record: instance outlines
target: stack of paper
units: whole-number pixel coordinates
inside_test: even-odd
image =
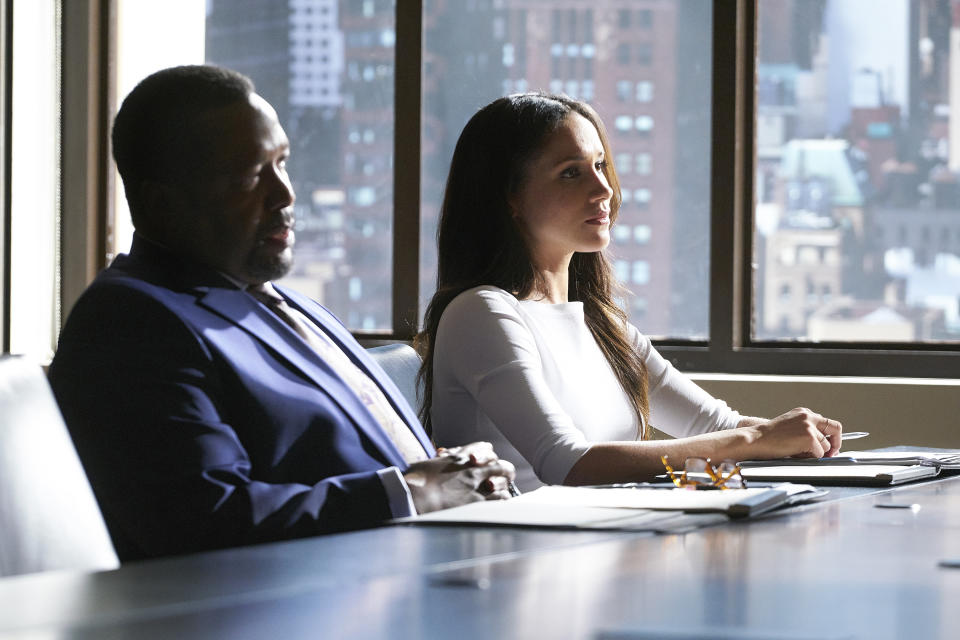
[[[943,470],[960,470],[960,452],[904,451],[845,451],[833,458],[819,458],[748,461],[741,463],[743,476],[749,481],[798,481],[818,485],[855,485],[878,486],[894,485],[936,476]]]
[[[907,451],[844,451],[837,459],[849,459],[859,463],[874,464],[899,464],[935,466],[942,470],[960,470],[960,451],[936,452],[915,450],[917,451],[905,450]]]
[[[782,483],[771,487],[723,490],[694,490],[645,486],[604,488],[584,487],[545,486],[509,500],[480,502],[394,521],[400,523],[435,524],[468,524],[558,528],[638,530],[678,532],[739,517],[753,516],[778,507],[825,495],[811,486]]]
[[[767,466],[746,467],[742,468],[742,475],[749,481],[798,481],[818,485],[856,485],[877,486],[892,485],[935,476],[940,472],[936,467],[920,465],[890,465],[853,463],[841,464],[833,463],[819,464],[811,462],[804,464],[791,463],[780,465],[767,461]]]

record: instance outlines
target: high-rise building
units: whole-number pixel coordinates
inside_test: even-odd
[[[346,196],[343,208],[344,232],[344,259],[336,268],[336,277],[328,289],[328,303],[351,327],[368,331],[390,328],[391,319],[393,191],[394,74],[395,10],[393,0],[365,0],[361,2],[348,2],[340,4],[339,27],[343,34],[345,71],[341,86],[343,99],[340,115],[340,142],[341,184]]]
[[[706,330],[709,230],[709,16],[700,2],[663,2],[656,0],[604,0],[589,4],[578,0],[427,0],[424,5],[422,148],[422,296],[428,300],[434,287],[436,218],[453,147],[464,124],[477,109],[503,94],[535,90],[563,93],[592,103],[607,124],[623,194],[620,220],[614,228],[611,250],[617,274],[631,293],[623,301],[634,323],[653,335],[704,335]],[[298,196],[298,217],[308,222],[298,233],[298,254],[330,243],[309,233],[335,234],[342,243],[340,251],[323,253],[334,275],[324,290],[323,300],[353,328],[370,330],[390,328],[395,3],[391,0],[340,2],[333,0],[243,0],[236,2],[211,1],[208,12],[208,58],[253,76],[262,94],[275,105],[294,146],[291,173]],[[342,207],[318,209],[311,194],[342,190]],[[701,30],[702,38],[680,38],[680,19]]]
[[[344,50],[343,35],[338,22],[338,0],[289,0],[290,82],[290,105],[297,107],[339,107],[342,103],[340,83],[344,68]]]
[[[427,28],[424,82],[424,218],[429,229],[439,205],[442,183],[457,136],[466,120],[480,107],[502,94],[529,91],[561,93],[592,103],[606,123],[624,196],[620,219],[614,230],[611,251],[618,276],[632,293],[624,302],[633,321],[647,333],[672,334],[674,316],[683,317],[682,305],[671,305],[671,300],[704,298],[707,279],[703,268],[703,289],[694,296],[674,296],[675,263],[678,259],[673,239],[677,213],[678,117],[678,5],[650,0],[610,0],[588,4],[578,0],[510,0],[458,3],[435,0],[425,12]],[[704,241],[699,256],[679,258],[707,265]],[[699,233],[707,238],[708,222],[705,215]],[[705,135],[693,143],[705,150],[707,143]],[[707,159],[693,167],[708,170]]]
[[[290,95],[290,71],[292,55],[290,44],[290,9],[286,0],[280,2],[265,0],[208,0],[205,45],[206,61],[234,69],[254,79],[258,92],[274,106],[281,121],[286,124],[289,115]]]
[[[207,61],[237,70],[253,79],[259,93],[274,106],[291,142],[293,161],[289,166],[291,181],[296,192],[297,240],[296,261],[291,277],[297,279],[297,286],[323,302],[330,302],[325,287],[332,280],[334,267],[343,262],[343,225],[341,177],[343,170],[340,148],[340,111],[343,100],[340,84],[344,73],[344,50],[342,32],[338,26],[338,0],[209,0],[207,10],[205,47]]]

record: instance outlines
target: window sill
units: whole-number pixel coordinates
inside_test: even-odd
[[[688,375],[700,386],[745,415],[773,417],[799,406],[807,407],[824,415],[841,421],[846,430],[868,431],[872,436],[847,446],[854,450],[899,445],[925,446],[953,448],[960,446],[957,417],[960,412],[960,380],[952,379],[843,376],[806,376],[694,373]]]

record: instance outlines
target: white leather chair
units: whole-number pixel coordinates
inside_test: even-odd
[[[0,355],[0,577],[51,570],[66,569],[96,570],[117,568],[119,563],[95,498],[41,367],[20,357]]]
[[[421,365],[421,359],[418,353],[409,345],[405,343],[395,343],[387,345],[369,348],[366,350],[384,370],[401,392],[415,412],[419,410],[417,392],[417,374]]]

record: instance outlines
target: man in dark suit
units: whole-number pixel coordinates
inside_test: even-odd
[[[124,184],[136,232],[129,255],[121,255],[91,284],[68,317],[50,372],[50,380],[122,560],[290,538],[377,525],[390,518],[486,499],[506,497],[512,466],[497,459],[489,445],[478,442],[437,455],[423,429],[395,386],[332,314],[308,298],[270,282],[287,273],[292,262],[294,194],[285,169],[289,144],[273,110],[245,76],[215,66],[169,68],[147,78],[125,99],[113,126],[113,152]]]

